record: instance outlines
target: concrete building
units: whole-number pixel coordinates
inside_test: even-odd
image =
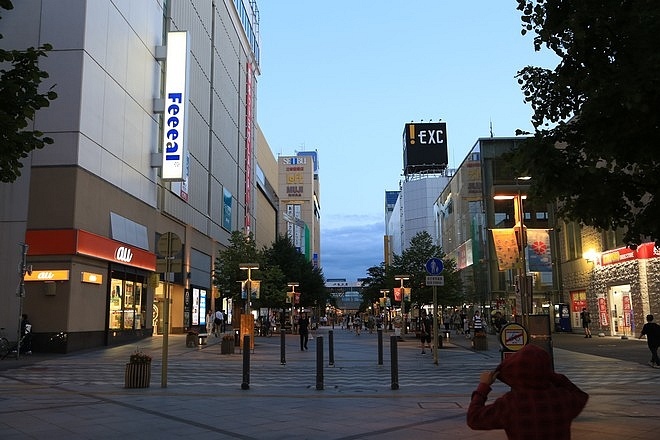
[[[468,302],[481,305],[492,310],[500,310],[509,317],[526,312],[540,314],[551,314],[560,299],[559,290],[558,253],[552,206],[545,205],[526,198],[528,185],[518,180],[501,156],[512,149],[523,138],[479,138],[436,201],[438,226],[441,246],[448,256],[456,260],[459,273],[463,281]],[[527,231],[527,246],[524,252],[519,252],[517,235],[521,227]],[[508,241],[500,243],[498,233],[504,233]]]
[[[59,98],[37,115],[34,126],[55,140],[55,144],[32,153],[25,163],[24,174],[17,182],[0,186],[2,244],[1,285],[13,287],[1,291],[0,323],[9,328],[15,325],[20,309],[29,314],[33,325],[35,349],[65,351],[135,340],[164,330],[164,304],[171,303],[169,330],[175,332],[204,324],[206,312],[215,296],[211,280],[214,258],[234,230],[254,231],[263,242],[274,230],[274,199],[266,180],[257,183],[255,149],[259,141],[255,128],[257,78],[259,74],[259,16],[256,1],[230,0],[210,2],[146,0],[142,1],[74,0],[66,3],[27,0],[14,3],[15,9],[4,14],[0,24],[3,48],[20,48],[51,43],[53,48],[41,65],[50,75],[45,87],[54,85]],[[14,295],[22,242],[28,243],[27,261],[34,269],[27,279],[24,299]],[[257,222],[257,211],[269,212]],[[231,311],[232,305],[225,300],[221,306]]]
[[[279,175],[278,179],[279,189],[278,193],[280,197],[279,208],[278,231],[290,237],[295,247],[316,267],[321,267],[320,252],[320,228],[321,212],[318,155],[316,151],[302,151],[293,156],[278,156],[278,163]]]

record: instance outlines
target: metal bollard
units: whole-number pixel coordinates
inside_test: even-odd
[[[286,364],[285,345],[285,331],[283,328],[280,333],[280,359],[281,365],[285,365]]]
[[[398,359],[397,336],[391,336],[390,339],[391,363],[391,390],[399,390],[398,367]]]
[[[244,336],[242,349],[243,351],[243,375],[242,380],[241,389],[245,390],[249,389],[250,373],[250,336],[246,334]]]
[[[334,337],[333,332],[331,329],[329,332],[329,366],[334,366]]]
[[[323,337],[319,335],[316,339],[316,390],[323,390],[324,386],[323,381],[324,381],[323,374]]]
[[[382,329],[378,329],[377,331],[378,339],[378,365],[383,365],[383,333]]]

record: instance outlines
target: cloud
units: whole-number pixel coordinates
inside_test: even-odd
[[[366,277],[368,267],[377,266],[384,260],[383,251],[384,220],[371,216],[347,215],[335,215],[325,219],[325,227],[323,220],[321,226],[321,263],[325,278],[345,278],[348,282],[353,282],[360,278]]]

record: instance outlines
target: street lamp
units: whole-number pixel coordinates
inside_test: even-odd
[[[389,293],[389,289],[381,289],[380,292],[382,294],[383,302],[383,308],[387,308],[388,313],[387,318],[387,323],[382,324],[385,329],[386,325],[385,324],[389,323],[390,326],[391,324],[391,318],[389,315],[389,308],[387,304],[387,297]]]
[[[252,285],[251,270],[259,270],[259,263],[239,263],[239,269],[248,271],[248,274],[246,282],[246,291],[247,289],[245,308],[245,313],[248,314],[250,313],[250,306],[252,290]]]
[[[406,327],[405,318],[405,299],[404,284],[404,280],[409,280],[409,275],[396,275],[393,279],[400,281],[401,308],[402,322],[403,320],[402,327],[404,333],[405,331],[405,325]],[[397,330],[395,328],[395,336]]]
[[[292,330],[293,330],[294,319],[293,314],[294,314],[295,296],[295,288],[299,286],[299,282],[289,282],[288,281],[287,286],[291,288],[291,291],[287,292],[288,296],[290,293],[291,313],[290,318],[290,322]]]

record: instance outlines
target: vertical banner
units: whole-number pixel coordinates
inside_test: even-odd
[[[515,269],[519,255],[518,245],[516,240],[514,228],[502,228],[498,229],[491,229],[499,270]]]
[[[184,172],[187,147],[186,141],[187,131],[188,81],[188,57],[189,49],[187,32],[169,32],[167,38],[167,53],[165,83],[165,105],[162,128],[162,151],[163,157],[161,175],[162,179],[168,181],[184,181]]]
[[[549,233],[548,229],[527,229],[527,241],[528,245],[527,250],[527,260],[530,272],[551,272],[552,268],[551,251]]]
[[[251,298],[254,299],[259,299],[260,297],[260,280],[252,280],[251,283]]]
[[[393,289],[394,291],[394,301],[396,302],[400,302],[402,299],[402,288],[398,287]]]
[[[245,119],[245,195],[244,199],[245,203],[245,216],[244,221],[246,234],[251,233],[251,208],[252,178],[252,166],[253,144],[252,142],[253,134],[253,69],[251,63],[247,63],[246,68],[246,76]]]
[[[225,188],[223,188],[223,199],[222,222],[222,226],[225,230],[230,231],[232,230],[232,194]]]
[[[630,296],[628,295],[623,295],[622,298],[623,310],[624,322],[624,326],[628,328],[630,328],[632,324],[631,315],[632,310]]]
[[[601,326],[608,326],[609,324],[609,316],[608,312],[607,301],[604,297],[605,296],[600,296],[599,295],[598,300],[599,322]]]

